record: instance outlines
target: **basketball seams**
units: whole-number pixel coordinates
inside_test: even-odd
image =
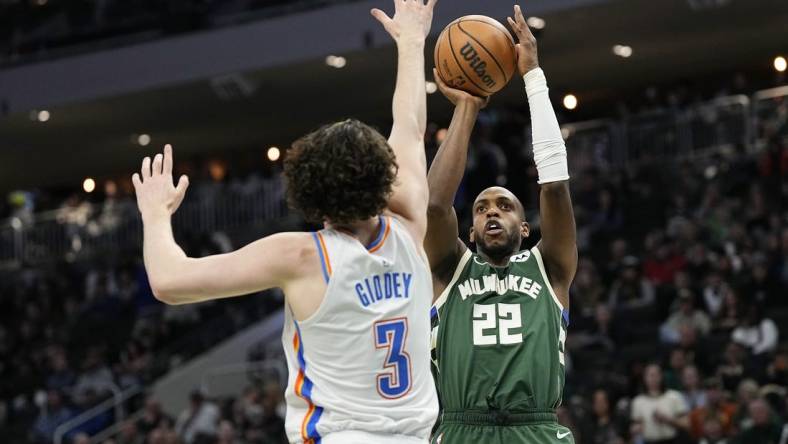
[[[474,81],[473,81],[472,77],[467,74],[463,68],[462,64],[460,62],[457,58],[456,52],[453,46],[451,35],[451,30],[452,26],[448,26],[448,40],[450,48],[450,51],[457,65],[464,75],[468,81],[481,91],[488,94],[494,94],[487,89],[480,86]]]
[[[482,23],[487,25],[493,28],[497,31],[504,35],[510,43],[514,46],[514,41],[512,36],[506,31],[494,25],[487,21],[476,19],[461,19],[456,20],[457,23],[468,22],[473,22]]]
[[[477,39],[472,35],[466,31],[460,26],[462,22],[458,22],[457,26],[462,32],[477,43],[489,56],[495,63],[499,69],[503,76],[504,80],[504,85],[509,82],[509,80],[512,78],[507,76],[507,74],[493,53],[488,49]]]

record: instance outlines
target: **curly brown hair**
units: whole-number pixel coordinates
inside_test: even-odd
[[[344,224],[373,217],[381,213],[386,206],[395,180],[398,167],[394,153],[384,137],[373,128],[355,119],[350,119],[324,126],[294,142],[284,161],[284,171],[287,187],[287,195],[290,206],[302,212],[307,221],[314,223],[329,221],[336,224]]]

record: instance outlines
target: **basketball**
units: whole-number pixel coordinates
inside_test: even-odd
[[[441,33],[436,44],[434,56],[438,74],[447,85],[466,91],[477,96],[489,96],[502,89],[513,76],[516,68],[516,55],[514,41],[508,30],[499,22],[489,17],[480,15],[468,15],[460,18],[449,24]]]

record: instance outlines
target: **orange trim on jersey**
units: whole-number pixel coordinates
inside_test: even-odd
[[[308,427],[309,423],[316,411],[316,407],[311,400],[303,394],[303,389],[305,382],[305,377],[304,370],[299,364],[299,369],[296,380],[294,390],[296,395],[307,403],[308,409],[301,426],[301,436],[304,444],[315,444],[315,439],[310,437],[309,438]],[[299,334],[296,332],[293,338],[293,344],[296,354],[298,354],[300,350]]]
[[[320,246],[320,253],[323,258],[325,262],[326,270],[329,277],[330,277],[332,273],[332,269],[329,257],[325,243],[321,232],[317,232],[318,237]]]
[[[380,249],[384,244],[390,232],[391,222],[390,217],[386,215],[385,220],[385,231],[382,238],[377,245],[376,245],[368,250],[371,253],[373,253]]]

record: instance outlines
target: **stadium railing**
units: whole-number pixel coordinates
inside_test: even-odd
[[[768,137],[772,135],[785,138],[788,137],[788,85],[784,86],[760,91],[753,95],[752,112],[752,119],[755,135],[755,141],[758,146],[763,145]]]
[[[53,444],[63,444],[65,435],[79,426],[109,411],[114,412],[114,417],[113,421],[118,422],[122,421],[125,416],[124,403],[133,397],[141,393],[144,389],[140,386],[134,386],[122,391],[114,384],[102,384],[101,386],[112,393],[112,397],[100,403],[57,427],[54,432],[53,439]]]
[[[25,224],[18,218],[9,219],[0,226],[0,264],[9,267],[23,263],[38,264],[54,260],[75,260],[102,254],[121,253],[139,250],[142,239],[142,223],[132,197],[109,204],[94,205],[84,204],[76,208],[55,210],[36,214],[32,223]],[[283,191],[280,181],[263,181],[255,192],[245,194],[225,191],[217,188],[207,197],[197,189],[194,197],[187,196],[187,200],[175,215],[173,222],[176,235],[191,235],[200,236],[218,231],[244,227],[287,216],[288,212],[282,195]]]

